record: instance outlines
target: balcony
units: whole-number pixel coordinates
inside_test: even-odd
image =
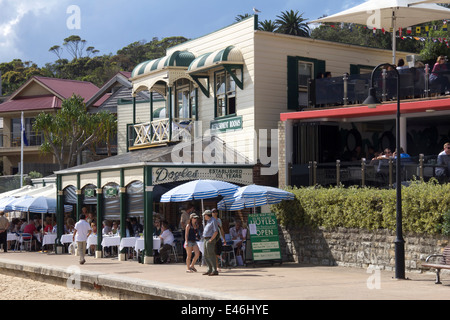
[[[310,79],[308,83],[308,108],[320,108],[338,106],[345,106],[361,104],[367,98],[370,85],[371,73],[366,74],[350,75],[346,74],[338,77],[315,79]],[[441,95],[443,93],[440,86],[435,82],[430,80],[431,70],[427,64],[424,68],[410,68],[399,70],[400,82],[400,91],[399,96],[401,100],[410,99],[425,99]],[[379,100],[384,102],[397,99],[397,77],[395,71],[391,71],[384,69],[379,71],[375,74],[374,81],[374,85],[377,90],[377,96]],[[438,72],[437,75],[442,77],[450,82],[450,65],[447,65],[446,71]]]
[[[134,130],[128,145],[130,150],[160,145],[174,142],[178,142],[186,138],[192,138],[194,135],[194,123],[195,119],[191,118],[173,118],[171,122],[169,118],[163,118],[147,122],[133,125]]]
[[[21,148],[21,141],[20,132],[13,131],[15,132],[10,132],[6,133],[4,132],[0,134],[0,148]],[[41,146],[44,140],[42,133],[33,131],[25,133],[26,138],[25,142],[24,147],[32,147]]]

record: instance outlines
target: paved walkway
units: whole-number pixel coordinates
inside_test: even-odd
[[[355,268],[309,266],[290,263],[270,265],[260,265],[223,269],[219,276],[212,277],[204,276],[205,267],[198,267],[198,273],[186,273],[184,264],[178,263],[159,265],[148,265],[140,264],[136,261],[119,261],[115,258],[96,259],[89,256],[85,265],[78,265],[78,257],[66,254],[61,255],[33,252],[0,252],[0,272],[9,273],[31,272],[46,277],[53,276],[65,280],[70,278],[93,285],[91,289],[104,287],[135,291],[160,297],[178,300],[194,299],[241,300],[349,300],[446,299],[450,299],[450,274],[442,274],[442,285],[435,285],[434,280],[434,273],[407,274],[408,280],[393,280],[394,273],[385,271],[373,271]]]

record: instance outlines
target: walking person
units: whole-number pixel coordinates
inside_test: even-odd
[[[4,252],[6,253],[8,250],[7,245],[8,247],[7,240],[7,233],[9,226],[9,220],[5,217],[4,216],[4,211],[0,212],[0,246],[2,243]]]
[[[219,232],[218,231],[217,221],[212,217],[212,213],[210,210],[206,210],[203,214],[203,216],[206,222],[203,233],[204,241],[204,247],[205,261],[207,265],[208,269],[203,275],[207,275],[212,276],[218,275],[216,260],[216,252],[215,248],[218,237]]]
[[[80,220],[75,224],[73,236],[73,241],[76,241],[78,248],[78,254],[80,258],[79,263],[84,265],[85,261],[86,245],[87,239],[92,231],[90,224],[86,221],[86,215],[82,214],[80,216]]]
[[[201,239],[200,238],[199,226],[198,222],[199,216],[193,212],[190,216],[189,221],[186,227],[185,232],[185,247],[187,255],[186,262],[187,271],[185,271],[189,273],[193,272],[197,272],[195,265],[200,255],[199,248],[196,242]],[[192,252],[196,253],[195,254],[192,260]]]

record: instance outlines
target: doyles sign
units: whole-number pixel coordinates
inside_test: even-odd
[[[184,181],[202,179],[220,180],[235,183],[243,184],[247,185],[253,183],[253,173],[252,169],[248,168],[192,168],[184,167],[186,168],[174,167],[152,167],[152,180],[153,185],[179,181]]]
[[[278,226],[275,213],[262,213],[260,214],[250,214],[248,220],[248,227],[250,234],[251,243],[253,259],[254,261],[269,260],[281,260],[280,245],[279,246]]]

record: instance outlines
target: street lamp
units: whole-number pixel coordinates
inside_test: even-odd
[[[391,66],[397,75],[397,102],[396,125],[396,228],[395,251],[395,279],[405,279],[405,253],[404,244],[405,242],[402,235],[402,214],[401,191],[401,180],[400,169],[401,165],[400,154],[400,91],[400,76],[395,66],[388,63],[383,63],[374,68],[371,75],[371,86],[369,90],[369,95],[363,103],[370,108],[375,108],[379,103],[376,97],[376,90],[374,84],[374,75],[377,69],[381,67],[387,67]]]

